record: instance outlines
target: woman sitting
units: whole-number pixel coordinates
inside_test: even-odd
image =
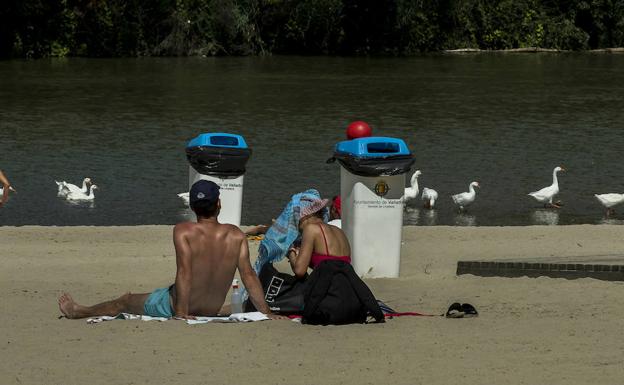
[[[300,247],[293,247],[289,249],[287,256],[294,274],[298,278],[304,277],[307,272],[308,267],[314,269],[322,262],[328,260],[336,260],[351,263],[351,249],[347,238],[343,231],[339,228],[325,223],[323,219],[327,216],[328,199],[315,199],[311,203],[301,210],[299,222],[299,230],[302,235],[301,243]]]
[[[302,323],[327,325],[334,324],[365,323],[371,316],[377,322],[384,322],[384,316],[375,298],[366,285],[357,275],[351,265],[351,249],[347,238],[341,228],[325,223],[328,218],[328,199],[322,199],[316,190],[312,189],[292,196],[291,200],[261,243],[256,268],[260,275],[270,308],[283,314],[294,313],[302,316]],[[273,268],[272,263],[282,257],[285,253],[296,278],[278,272]],[[291,243],[301,235],[301,244],[293,248]],[[312,268],[313,272],[306,278],[307,268]],[[274,285],[276,274],[279,283]]]

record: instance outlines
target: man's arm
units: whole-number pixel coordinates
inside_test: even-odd
[[[191,261],[192,255],[190,247],[186,237],[186,231],[178,225],[174,227],[173,239],[176,255],[176,261],[177,269],[175,282],[176,298],[174,306],[175,316],[181,318],[190,318],[189,311],[190,295],[192,275],[192,266]]]
[[[265,300],[263,290],[259,279],[251,265],[249,255],[248,243],[246,238],[242,236],[238,262],[238,269],[242,281],[249,294],[249,297],[257,310],[265,314],[270,315],[272,314]]]

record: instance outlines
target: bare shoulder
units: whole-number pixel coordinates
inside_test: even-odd
[[[244,244],[247,244],[246,234],[238,227],[234,225],[228,224],[223,224],[219,226],[221,234],[223,234],[225,242],[230,245],[238,249],[240,247]]]
[[[199,229],[199,224],[195,222],[183,222],[175,225],[173,232],[174,238],[184,237],[182,238],[192,237],[193,234],[196,234]]]
[[[237,226],[230,224],[222,224],[221,226],[228,235],[228,236],[233,238],[239,240],[245,239],[246,237],[245,233]]]
[[[197,224],[197,223],[192,222],[188,221],[190,222],[183,222],[179,223],[174,226],[174,233],[178,234],[181,233],[185,233],[189,232],[193,230]]]
[[[316,224],[307,224],[303,226],[302,233],[305,235],[313,236],[320,233],[320,226],[319,226]]]

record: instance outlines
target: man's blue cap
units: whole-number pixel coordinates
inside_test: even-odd
[[[211,181],[205,180],[199,180],[192,185],[189,195],[190,205],[191,206],[200,201],[205,201],[209,203],[215,203],[219,199],[220,191],[220,187],[215,183]]]

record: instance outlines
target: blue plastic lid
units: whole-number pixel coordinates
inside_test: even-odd
[[[218,147],[241,148],[248,148],[248,147],[244,139],[241,135],[225,133],[205,133],[199,135],[193,139],[187,144],[187,148],[202,146],[203,147]]]
[[[364,137],[340,142],[336,144],[335,151],[338,153],[350,154],[356,157],[365,158],[387,157],[392,156],[410,155],[411,153],[406,144],[402,139],[386,137]]]

